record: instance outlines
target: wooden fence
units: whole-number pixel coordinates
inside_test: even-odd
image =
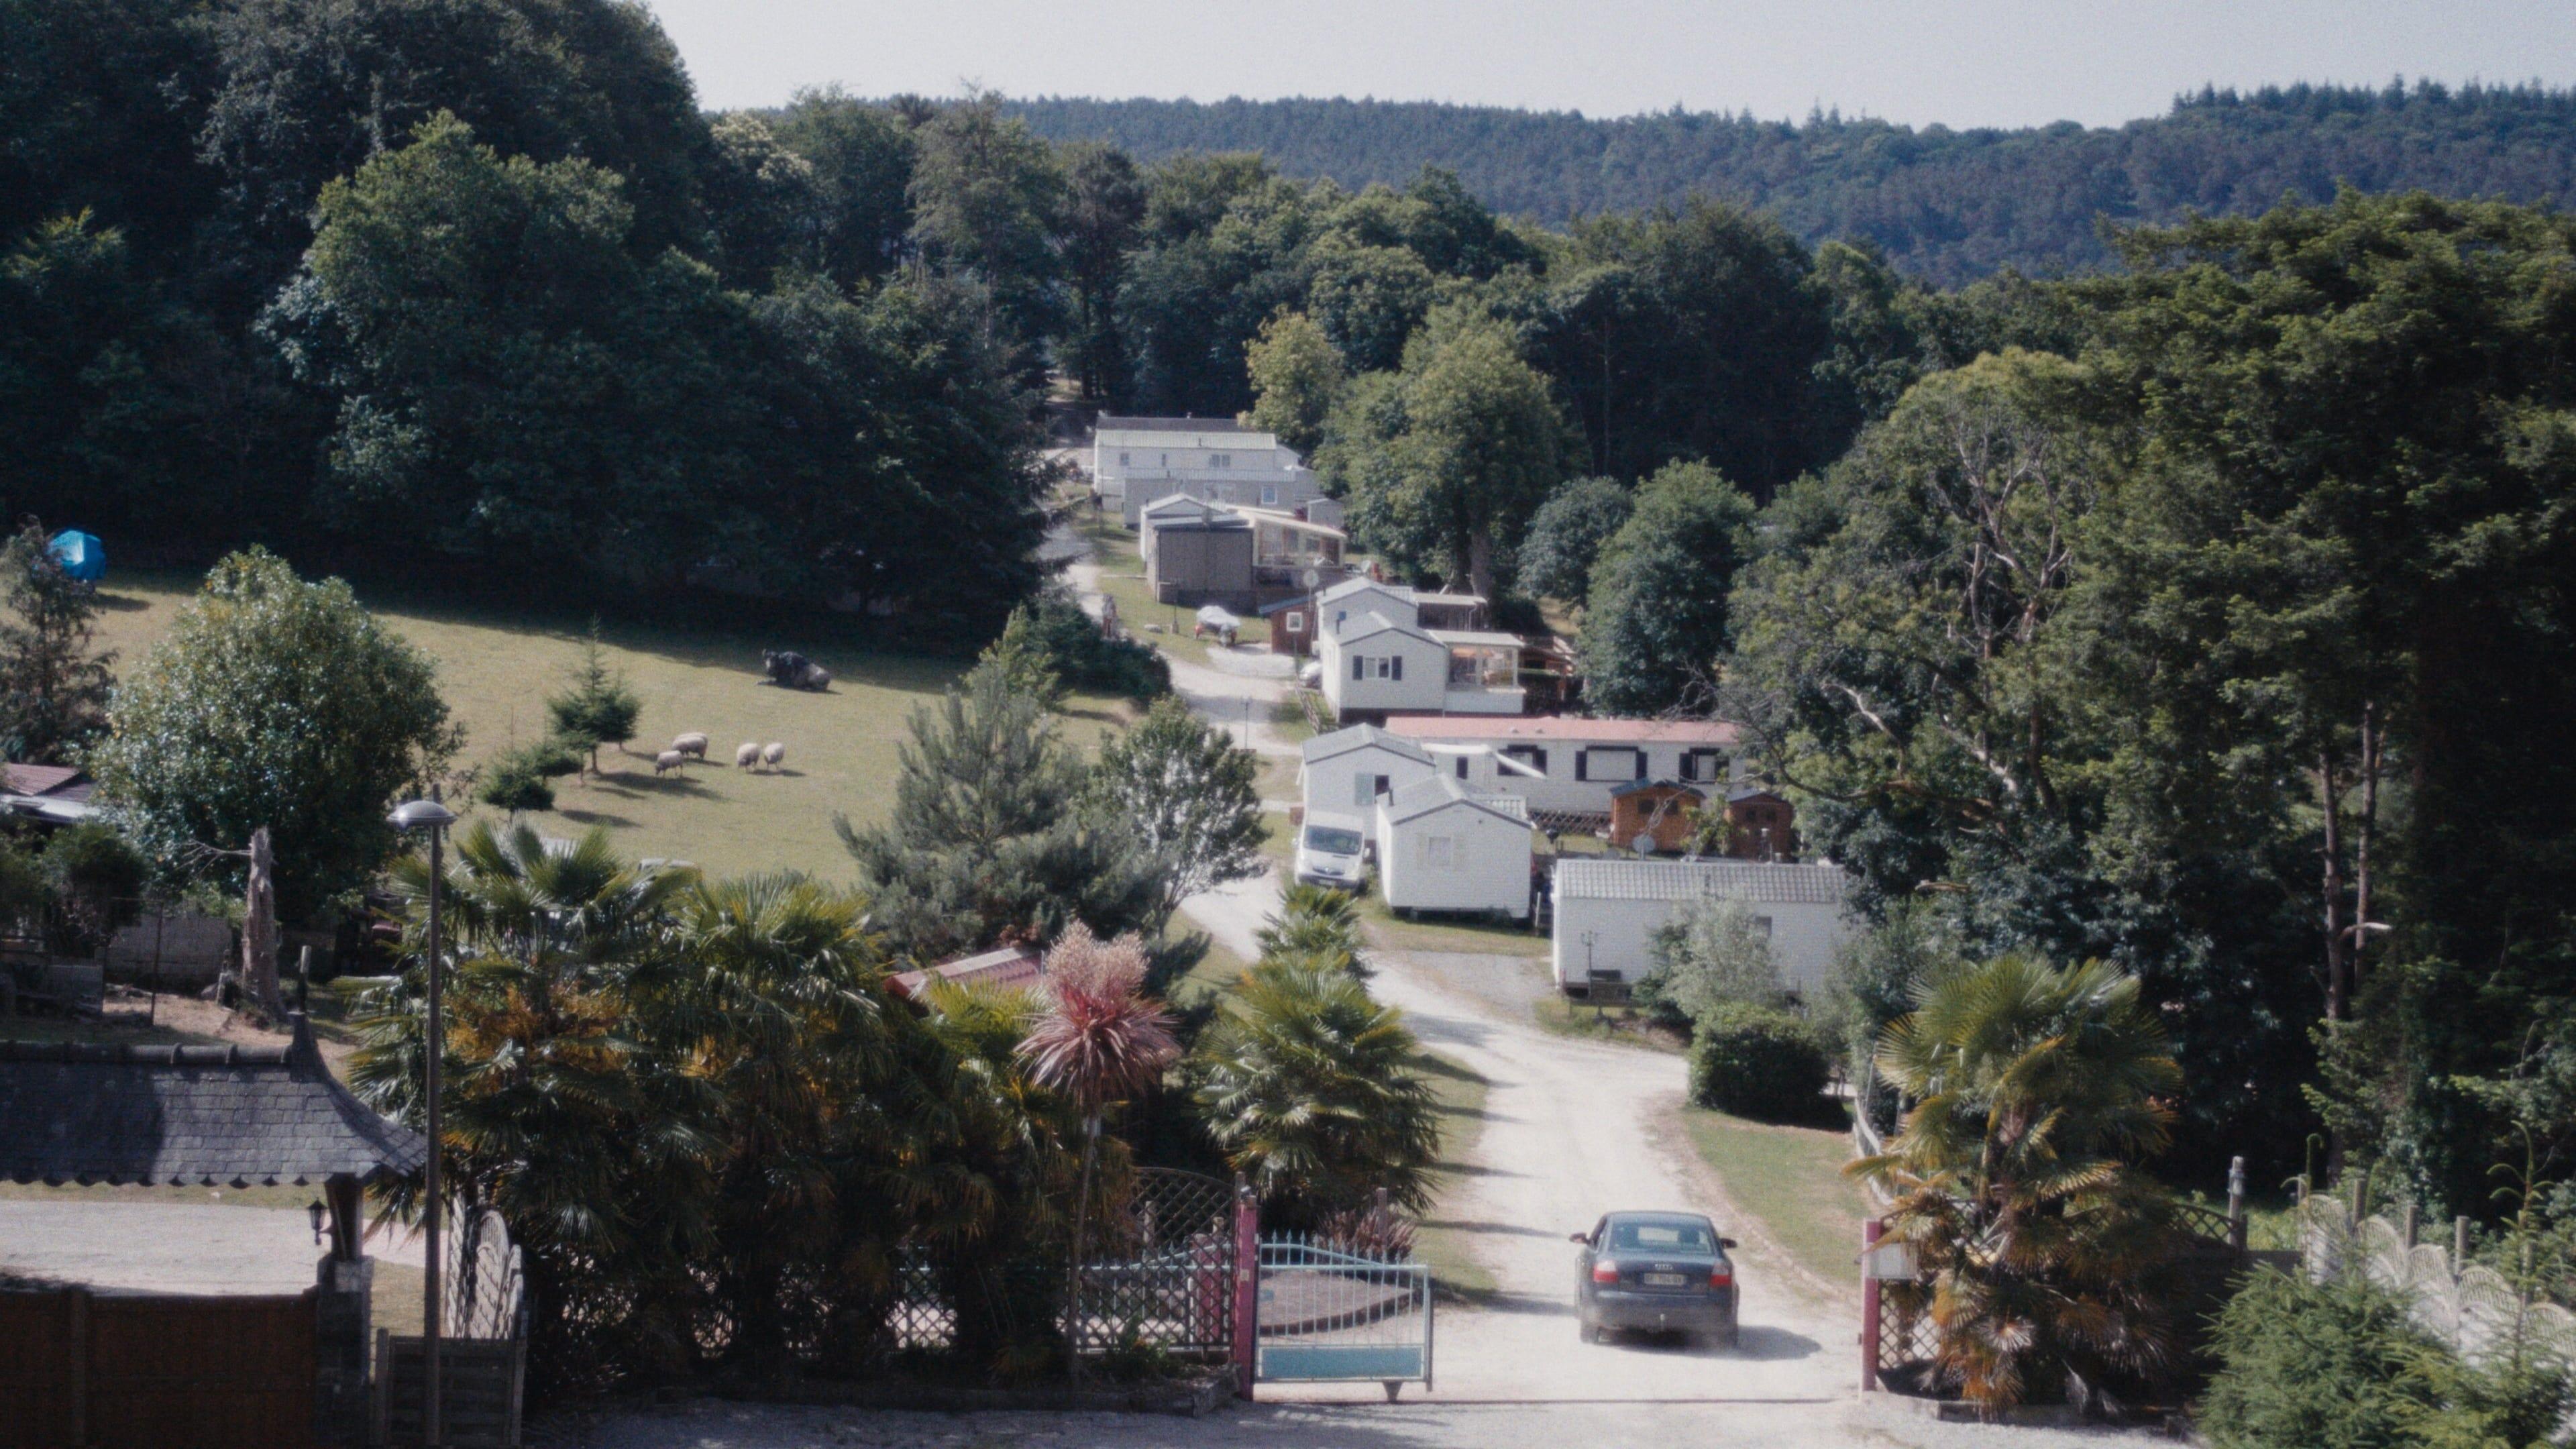
[[[98,1293],[72,1288],[0,1291],[0,1449],[50,1449],[67,1444],[99,1449],[154,1449],[183,1444],[196,1449],[305,1449],[315,1443],[316,1295],[216,1297]]]

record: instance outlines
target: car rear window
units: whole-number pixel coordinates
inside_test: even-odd
[[[1682,1253],[1712,1253],[1715,1249],[1714,1235],[1703,1225],[1683,1223],[1613,1223],[1610,1234],[1612,1247],[1636,1251]]]

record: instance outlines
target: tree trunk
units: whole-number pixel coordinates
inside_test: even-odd
[[[1494,600],[1493,555],[1492,533],[1489,526],[1479,523],[1470,529],[1468,536],[1468,556],[1467,561],[1471,591],[1487,601],[1489,608]]]
[[[274,864],[269,828],[263,825],[254,831],[250,843],[242,948],[242,978],[244,990],[270,1017],[281,1020],[284,1014],[277,974],[277,926],[273,884]]]
[[[1078,1385],[1082,1377],[1079,1343],[1081,1305],[1080,1274],[1087,1247],[1087,1217],[1100,1123],[1096,1113],[1085,1120],[1085,1141],[1066,1278],[1065,1341],[1068,1379]]]

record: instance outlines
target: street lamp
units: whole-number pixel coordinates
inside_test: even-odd
[[[440,1082],[443,1054],[440,898],[443,870],[443,830],[458,818],[439,801],[435,786],[429,799],[409,801],[393,811],[388,820],[401,833],[427,832],[429,843],[429,884],[426,946],[427,1018],[425,1049],[425,1119],[429,1150],[424,1169],[424,1371],[423,1445],[435,1449],[442,1441],[441,1368],[442,1293],[440,1147]]]

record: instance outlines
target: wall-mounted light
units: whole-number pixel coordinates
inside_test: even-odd
[[[327,1210],[325,1204],[317,1198],[308,1205],[307,1212],[313,1234],[314,1242],[317,1247],[322,1243]]]

